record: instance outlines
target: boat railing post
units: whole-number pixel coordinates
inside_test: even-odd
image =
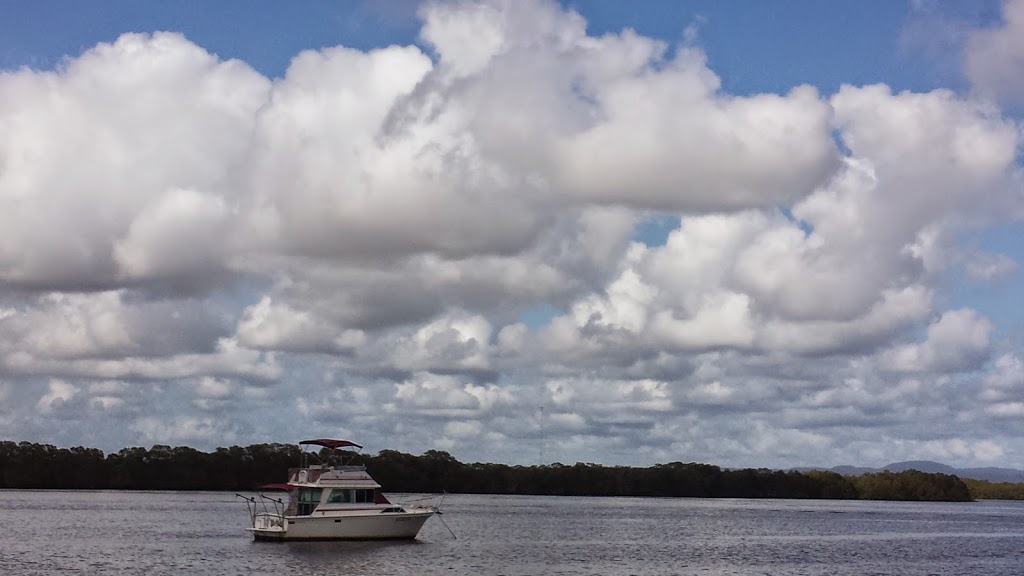
[[[256,501],[255,497],[249,497],[236,493],[235,496],[245,500],[247,504],[247,510],[250,516],[253,528],[255,528],[255,520],[257,511],[256,506]]]

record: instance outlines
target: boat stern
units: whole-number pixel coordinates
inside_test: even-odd
[[[255,540],[262,541],[280,541],[286,539],[287,535],[287,522],[283,515],[267,513],[259,513],[254,516],[253,521],[253,527],[249,529]]]

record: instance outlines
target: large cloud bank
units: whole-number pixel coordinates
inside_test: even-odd
[[[949,277],[983,284],[1016,272],[1012,256],[973,250],[963,235],[1024,217],[1019,124],[986,101],[1018,94],[986,68],[993,52],[1014,59],[1020,45],[1002,29],[978,33],[966,65],[984,100],[947,91],[895,93],[885,85],[846,86],[831,96],[801,85],[784,94],[726,94],[697,46],[670,46],[630,31],[593,37],[578,14],[545,2],[426,4],[422,9],[421,45],[363,51],[337,47],[297,54],[283,78],[270,80],[240,61],[223,61],[176,33],[128,34],[67,60],[57,69],[0,72],[0,437],[117,448],[129,444],[184,443],[202,447],[323,435],[351,436],[373,448],[446,449],[468,460],[582,460],[634,464],[683,459],[737,465],[877,463],[909,457],[1024,465],[1024,366],[981,311],[948,305]],[[654,217],[678,222],[664,243],[643,241],[646,223]],[[1020,3],[1009,4],[1007,29],[1020,26]]]

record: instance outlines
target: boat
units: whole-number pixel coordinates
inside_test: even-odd
[[[302,466],[289,469],[287,482],[262,486],[255,497],[237,495],[247,500],[252,525],[249,530],[256,541],[355,540],[410,540],[415,538],[426,521],[440,510],[437,506],[392,503],[381,491],[381,487],[361,465],[335,465],[321,464],[307,465],[305,451]],[[347,440],[327,439],[302,440],[299,446],[317,446],[332,449],[362,449],[361,445]],[[267,491],[287,491],[287,500],[266,495]]]

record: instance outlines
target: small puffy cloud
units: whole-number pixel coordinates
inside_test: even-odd
[[[551,405],[569,413],[584,411],[597,420],[609,421],[621,417],[651,419],[651,413],[669,412],[673,407],[671,391],[666,383],[653,380],[606,380],[594,378],[554,378],[547,381],[545,385]]]
[[[973,89],[981,95],[1010,106],[1024,106],[1024,0],[1005,0],[1003,7],[1003,18],[1001,23],[995,27],[970,31],[966,45],[964,62],[965,72],[972,85]]]
[[[43,414],[52,414],[59,411],[79,394],[79,389],[75,386],[62,380],[58,380],[54,379],[49,382],[47,391],[38,401],[36,407]]]
[[[292,309],[288,304],[275,303],[271,297],[265,296],[257,303],[245,309],[239,321],[237,335],[241,344],[250,348],[302,352],[333,352],[337,353],[350,352],[365,342],[365,335],[361,330],[339,329],[326,319],[317,317],[313,311]]]
[[[225,398],[229,396],[232,388],[231,383],[226,380],[207,377],[203,377],[198,381],[196,389],[197,394],[204,398]]]
[[[107,380],[90,383],[86,388],[90,397],[89,402],[90,406],[95,409],[108,412],[124,408],[130,402],[135,400],[132,388],[128,383],[118,380]]]
[[[477,385],[456,376],[437,375],[428,373],[417,373],[411,378],[396,384],[393,399],[398,411],[458,417],[474,417],[493,410],[496,406],[514,401],[509,390],[491,384]]]
[[[989,373],[986,379],[986,384],[998,388],[1010,388],[1016,386],[1024,386],[1024,361],[1012,354],[1003,354],[995,361],[994,370]]]
[[[919,344],[902,345],[886,352],[883,356],[883,364],[889,369],[908,372],[955,372],[968,371],[978,367],[987,358],[989,351],[989,338],[993,323],[970,308],[946,312],[936,321],[928,327],[926,340]]]
[[[968,257],[966,264],[967,273],[972,278],[979,281],[990,282],[1004,278],[1014,273],[1018,267],[1017,262],[1006,254],[978,251]]]
[[[136,349],[135,335],[120,293],[115,291],[93,294],[71,294],[53,293],[39,298],[33,306],[17,311],[13,311],[0,320],[9,337],[0,342],[0,349],[12,354],[19,352],[47,358],[108,357],[129,354]]]
[[[205,376],[193,382],[193,394],[192,405],[196,408],[203,411],[222,411],[233,403],[238,392],[235,386],[230,379]]]
[[[994,361],[992,367],[983,379],[979,398],[988,404],[985,409],[990,414],[1013,417],[1024,415],[1024,361],[1012,354],[1003,354]]]
[[[395,342],[392,365],[396,367],[412,370],[432,369],[441,371],[456,369],[483,370],[490,367],[490,352],[492,327],[485,317],[474,315],[467,315],[456,312],[437,319],[425,325],[409,336],[401,337]]]

